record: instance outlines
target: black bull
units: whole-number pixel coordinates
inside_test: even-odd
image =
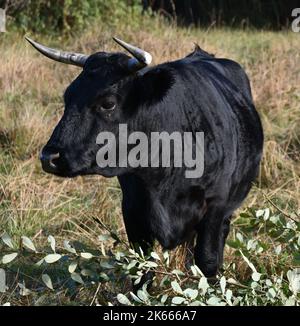
[[[189,241],[196,236],[194,255],[195,262],[207,277],[215,276],[222,263],[225,240],[229,232],[230,218],[246,197],[257,174],[263,148],[263,134],[260,120],[253,103],[250,86],[246,73],[237,63],[231,60],[216,58],[197,47],[193,53],[177,61],[164,63],[153,67],[147,67],[138,54],[131,52],[138,60],[121,53],[96,53],[75,63],[83,67],[82,71],[67,89],[64,96],[65,108],[63,116],[41,154],[42,165],[45,171],[64,177],[91,174],[98,174],[108,177],[117,176],[123,192],[122,208],[126,229],[130,243],[140,246],[145,252],[149,252],[156,238],[164,248],[172,249],[185,241]],[[95,142],[100,131],[109,131],[116,134],[120,123],[128,125],[128,132],[142,131],[148,135],[154,131],[204,132],[205,138],[204,173],[201,178],[193,179],[184,178],[184,168],[165,167],[153,168],[132,167],[100,168],[96,163],[96,154],[100,147]],[[134,69],[129,69],[129,61],[134,60]]]

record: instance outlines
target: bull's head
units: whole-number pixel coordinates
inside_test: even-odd
[[[102,131],[107,131],[117,134],[120,123],[133,124],[131,117],[135,113],[134,108],[139,104],[135,103],[139,97],[139,90],[136,72],[150,64],[152,59],[150,54],[136,47],[115,38],[113,39],[129,52],[131,56],[121,53],[109,53],[99,52],[88,56],[83,54],[64,52],[48,48],[30,39],[26,38],[38,51],[49,58],[63,63],[75,65],[84,68],[79,75],[66,90],[64,96],[65,108],[64,113],[47,144],[43,149],[40,157],[43,169],[47,172],[62,176],[72,176],[88,174],[101,174],[107,176],[114,176],[122,173],[122,169],[101,169],[96,163],[96,155],[99,147],[96,143],[97,135]],[[147,117],[133,119],[146,122]],[[158,85],[161,78],[157,77]],[[148,88],[144,84],[143,89]]]

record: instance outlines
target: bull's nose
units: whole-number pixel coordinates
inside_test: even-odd
[[[48,149],[43,149],[40,155],[40,159],[42,164],[43,169],[47,172],[53,173],[57,171],[57,162],[55,162],[59,159],[60,155],[59,152],[50,150]]]

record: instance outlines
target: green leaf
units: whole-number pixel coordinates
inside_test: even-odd
[[[18,283],[18,285],[20,289],[20,295],[22,296],[26,296],[32,293],[31,292],[31,291],[25,287],[25,283],[21,284],[23,283]]]
[[[295,270],[290,270],[287,272],[287,276],[289,283],[289,289],[294,293],[292,294],[298,295],[296,294],[300,293],[300,270],[298,269],[293,269]]]
[[[32,241],[28,237],[24,236],[20,237],[22,238],[22,242],[25,247],[35,252],[37,252],[37,251]]]
[[[260,246],[257,250],[257,253],[262,253],[264,251],[263,247]]]
[[[227,241],[226,242],[226,243],[228,246],[233,248],[236,249],[240,247],[240,245],[238,241],[229,240]]]
[[[271,280],[270,279],[266,279],[266,281],[265,282],[268,287],[269,287],[273,286],[273,284]]]
[[[201,290],[203,295],[205,295],[210,286],[209,285],[206,277],[202,276],[204,277],[201,277],[201,278],[198,285],[198,289],[200,289]]]
[[[123,256],[124,258],[125,254],[122,252],[117,251],[115,254],[116,261],[117,260],[121,260]]]
[[[172,289],[173,287],[174,292],[181,294],[183,293],[183,292],[180,286],[177,281],[172,281],[171,283]]]
[[[5,232],[1,237],[2,241],[9,247],[13,249],[14,249],[14,246],[12,240],[9,235]]]
[[[196,299],[196,298],[198,295],[198,290],[187,288],[189,289],[185,289],[183,293],[184,293],[185,296],[192,300]]]
[[[198,276],[198,273],[195,267],[193,266],[189,267],[191,268],[192,273],[194,276]]]
[[[268,208],[266,208],[264,212],[264,216],[263,217],[264,221],[267,221],[269,219],[270,215],[270,209]]]
[[[138,261],[137,260],[133,260],[127,265],[126,269],[129,270],[131,270],[134,266],[135,268],[135,264],[136,265]]]
[[[172,298],[172,303],[177,305],[181,305],[186,299],[187,298],[177,296]]]
[[[76,252],[75,248],[74,248],[70,245],[68,240],[64,240],[64,247],[67,251],[71,253],[76,254]]]
[[[151,252],[151,257],[155,259],[155,260],[159,260],[160,262],[160,259],[159,255],[155,252]]]
[[[90,259],[94,257],[91,253],[85,252],[84,252],[80,254],[82,258],[86,259]]]
[[[48,237],[48,241],[50,244],[52,251],[55,253],[56,240],[55,239],[52,235],[49,235]]]
[[[163,254],[164,260],[169,260],[169,255],[168,251],[164,251]]]
[[[34,264],[37,266],[41,266],[44,261],[44,258],[43,258],[36,263]]]
[[[197,265],[193,265],[190,267],[192,272],[194,276],[203,276],[203,274]]]
[[[121,304],[126,305],[132,305],[128,298],[126,296],[122,294],[118,294],[117,297],[117,299]]]
[[[71,274],[71,278],[76,282],[81,284],[84,285],[84,282],[79,274],[74,272],[74,273]]]
[[[176,275],[179,276],[183,276],[186,274],[180,270],[176,269],[171,272],[171,273]]]
[[[263,210],[257,210],[256,213],[256,217],[258,218],[262,216],[263,216],[265,211]]]
[[[236,232],[236,237],[242,244],[244,240],[244,239],[242,234],[238,232],[237,234]]]
[[[230,289],[227,289],[226,293],[225,297],[226,295],[226,299],[229,303],[230,302],[232,297],[233,293]]]
[[[164,294],[161,298],[161,303],[164,304],[168,298],[168,294]]]
[[[189,304],[191,306],[200,306],[203,304],[199,301],[194,301]]]
[[[267,293],[268,296],[272,299],[274,299],[276,297],[276,293],[274,289],[272,288],[270,288]]]
[[[208,305],[215,306],[219,306],[220,304],[221,299],[217,297],[213,296],[214,297],[209,298],[207,302]]]
[[[295,222],[293,221],[288,221],[286,224],[286,226],[288,229],[295,230],[297,229],[297,226]]]
[[[78,264],[76,263],[78,262],[74,261],[72,262],[71,262],[68,268],[69,273],[72,274],[74,272],[75,272],[76,269]]]
[[[276,255],[279,255],[280,254],[282,250],[282,247],[279,243],[279,245],[275,247],[275,251]]]
[[[167,284],[169,284],[170,279],[169,275],[165,275],[160,282],[159,287],[166,287]]]
[[[101,261],[100,264],[101,267],[107,269],[111,269],[115,267],[106,261]]]
[[[274,224],[276,225],[280,220],[280,217],[278,215],[274,215],[270,217],[270,221]]]
[[[6,274],[4,269],[0,269],[0,293],[2,293],[6,292]]]
[[[296,302],[295,303],[295,298],[292,296],[290,296],[286,301],[284,305],[287,306],[295,306]]]
[[[44,283],[49,289],[53,290],[53,286],[52,281],[49,275],[47,274],[42,274],[42,279]]]
[[[103,234],[99,236],[98,235],[98,240],[102,242],[104,242],[110,239],[111,239],[111,235],[109,234]]]
[[[94,275],[92,270],[84,268],[85,269],[82,269],[80,273],[81,273],[81,275],[85,276],[89,276],[90,277]]]
[[[139,258],[140,258],[140,256],[138,252],[137,252],[133,249],[129,249],[129,253],[133,255],[134,257]]]
[[[220,286],[223,296],[225,293],[226,283],[226,279],[223,275],[220,280]]]
[[[141,304],[143,304],[143,301],[132,292],[130,292],[130,294],[134,300],[135,301]]]
[[[253,272],[252,275],[252,277],[253,281],[258,282],[260,280],[261,274],[257,272]]]
[[[145,258],[144,255],[144,253],[141,247],[139,247],[140,254],[143,259]]]
[[[294,253],[293,254],[293,264],[297,266],[300,266],[300,253],[296,252]]]
[[[228,284],[237,285],[238,283],[235,279],[231,278],[230,277],[227,281]]]
[[[142,277],[141,276],[139,277],[134,281],[134,285],[136,285],[140,283]]]
[[[253,281],[252,283],[251,281],[251,288],[254,289],[255,289],[259,286],[257,282]]]
[[[100,279],[104,280],[105,281],[110,281],[110,279],[108,275],[103,272],[102,271],[99,275]]]
[[[253,272],[257,273],[257,271],[255,267],[243,253],[240,249],[239,251],[241,254],[243,258],[248,265],[251,269]]]
[[[44,257],[45,262],[49,264],[54,263],[61,259],[62,256],[59,254],[50,254]]]
[[[147,292],[141,291],[143,290],[138,290],[137,294],[140,299],[144,302],[146,303],[148,301],[148,297]]]
[[[158,266],[158,264],[154,262],[150,261],[147,261],[145,265],[146,267],[153,268],[157,268]]]
[[[247,243],[247,250],[252,250],[250,249],[254,250],[255,249],[257,245],[257,241],[252,239],[250,239]]]
[[[4,256],[3,255],[2,262],[3,264],[7,264],[13,261],[18,255],[18,253],[10,253],[12,254],[8,254]]]

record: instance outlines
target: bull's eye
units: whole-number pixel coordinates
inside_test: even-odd
[[[110,111],[114,110],[116,106],[116,101],[115,103],[114,99],[108,98],[109,99],[104,99],[101,104],[101,109],[107,111],[107,110]]]

